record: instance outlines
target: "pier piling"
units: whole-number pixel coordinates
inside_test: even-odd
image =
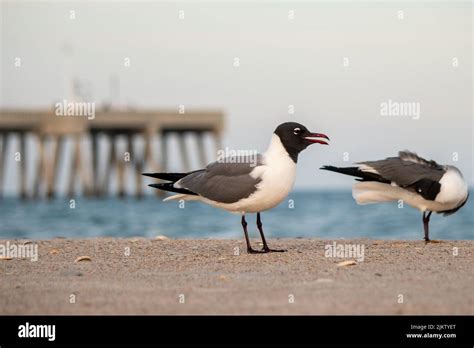
[[[17,164],[18,173],[15,177],[18,196],[22,198],[52,198],[58,195],[61,190],[59,183],[60,173],[67,173],[66,186],[62,191],[70,197],[80,194],[87,196],[100,196],[114,194],[110,191],[112,182],[116,183],[116,189],[114,193],[120,197],[130,194],[141,198],[144,191],[142,171],[167,171],[169,164],[169,141],[172,134],[177,136],[182,171],[191,171],[190,150],[198,157],[200,166],[205,166],[207,158],[203,138],[210,133],[219,149],[223,128],[223,113],[215,110],[186,110],[185,116],[177,111],[155,110],[116,110],[98,111],[93,119],[76,116],[57,116],[52,108],[51,110],[0,110],[0,198],[4,193],[7,167],[13,163]],[[13,134],[17,135],[19,140],[18,149],[9,144]],[[160,152],[156,154],[152,145],[155,138],[159,138]],[[12,159],[17,151],[22,158],[15,163]],[[127,182],[132,182],[133,192],[128,192]]]

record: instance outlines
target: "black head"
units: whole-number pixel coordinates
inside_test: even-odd
[[[298,123],[294,122],[286,122],[278,126],[274,132],[280,139],[283,145],[288,153],[295,163],[297,162],[298,154],[312,144],[317,143],[327,145],[329,144],[325,141],[317,138],[323,138],[329,141],[329,139],[325,134],[319,133],[313,133],[309,131],[306,127]]]

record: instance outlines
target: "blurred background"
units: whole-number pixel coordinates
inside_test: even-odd
[[[0,107],[1,164],[0,237],[50,238],[55,237],[117,236],[222,237],[240,238],[241,234],[236,216],[199,204],[162,203],[139,173],[151,170],[182,171],[196,169],[216,158],[216,151],[226,149],[264,152],[277,124],[292,120],[331,137],[330,147],[313,146],[300,155],[295,191],[279,207],[263,215],[267,231],[272,237],[356,237],[422,239],[421,215],[410,207],[398,208],[397,203],[360,207],[351,199],[351,178],[317,170],[322,164],[347,165],[354,162],[395,156],[399,150],[409,149],[426,158],[457,166],[471,186],[473,182],[472,2],[464,2],[240,2],[1,2]],[[456,214],[448,218],[434,217],[432,227],[433,238],[473,239],[472,201]],[[94,108],[94,117],[55,116],[56,104],[65,101],[87,105]],[[420,116],[382,116],[381,104],[390,102],[417,104]]]

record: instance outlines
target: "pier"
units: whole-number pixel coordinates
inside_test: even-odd
[[[210,133],[217,151],[221,146],[221,138],[224,122],[223,112],[216,110],[140,110],[98,110],[92,119],[80,116],[57,116],[54,109],[48,110],[16,110],[0,110],[0,197],[3,194],[8,163],[12,163],[10,156],[14,156],[14,161],[17,165],[16,174],[16,193],[23,198],[54,198],[58,192],[58,179],[62,165],[68,165],[68,177],[66,181],[66,195],[102,196],[115,194],[123,198],[127,193],[126,186],[127,174],[133,173],[134,189],[133,195],[142,197],[144,186],[141,173],[145,171],[168,171],[169,139],[173,134],[178,139],[180,159],[183,171],[191,171],[190,152],[194,150],[201,166],[205,166],[211,158],[207,158],[203,138]],[[193,137],[193,146],[186,146],[186,137]],[[111,192],[110,181],[116,182],[116,192]],[[154,149],[153,144],[157,139],[159,143],[159,153]],[[15,136],[18,140],[15,148],[12,140]],[[59,162],[65,158],[69,159],[69,164]],[[34,141],[34,146],[27,146],[30,141]]]

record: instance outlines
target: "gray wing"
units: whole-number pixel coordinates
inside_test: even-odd
[[[442,177],[445,173],[444,167],[433,161],[428,161],[420,157],[413,153],[407,151],[399,152],[399,157],[392,157],[384,160],[360,162],[359,164],[373,168],[382,179],[389,182],[393,182],[400,186],[416,192],[423,196],[426,199],[434,200],[440,190],[441,186],[439,182]],[[364,171],[364,168],[358,168],[360,169]]]
[[[233,203],[248,197],[256,190],[256,185],[262,180],[259,178],[253,178],[250,174],[257,166],[262,165],[262,155],[250,156],[228,157],[220,161],[214,162],[210,164],[204,169],[190,174],[176,182],[175,186],[187,189],[208,199],[223,203]]]
[[[411,185],[421,180],[425,179],[438,182],[445,173],[445,169],[433,161],[428,161],[420,157],[413,153],[405,151],[399,153],[399,157],[391,157],[383,160],[362,162],[358,163],[371,167],[384,179],[388,181],[394,182],[398,185],[403,187]]]

